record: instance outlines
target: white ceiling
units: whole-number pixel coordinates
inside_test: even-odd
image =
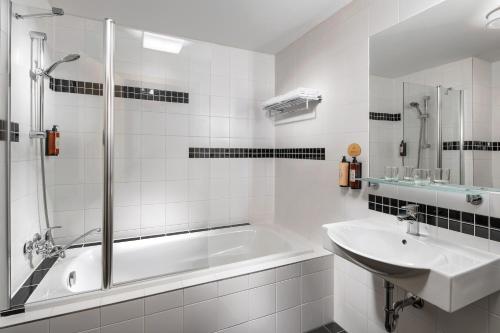
[[[63,8],[67,14],[97,19],[112,18],[119,24],[143,30],[226,45],[261,52],[275,54],[297,39],[316,25],[332,15],[352,0],[139,0],[86,0],[82,1],[68,0],[50,0],[52,5]]]
[[[448,0],[424,12],[378,34],[370,38],[370,72],[375,75],[387,77],[397,77],[432,67],[473,56],[490,61],[500,60],[500,30],[485,30],[485,14],[490,10],[498,6],[498,0]]]

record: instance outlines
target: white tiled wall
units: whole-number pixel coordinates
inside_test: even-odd
[[[246,222],[267,223],[272,221],[274,208],[274,159],[188,159],[188,147],[274,147],[274,128],[260,109],[260,102],[274,95],[274,56],[198,41],[190,41],[178,56],[142,48],[142,31],[116,26],[116,84],[189,92],[190,104],[183,104],[115,98],[115,237],[137,236]],[[47,32],[47,64],[69,53],[78,53],[82,57],[75,62],[63,64],[54,71],[53,77],[103,83],[102,22],[66,15],[50,19],[15,21],[13,25],[13,119],[21,124],[21,142],[13,145],[13,290],[23,282],[31,268],[22,254],[22,244],[44,229],[43,219],[40,230],[41,197],[36,185],[40,175],[35,143],[28,139],[29,125],[29,42],[28,31],[37,30]],[[46,158],[49,205],[51,224],[64,227],[54,231],[57,242],[65,242],[102,224],[102,146],[103,98],[99,96],[69,94],[49,90],[47,82],[45,110],[45,128],[58,124],[61,134],[61,152],[59,156]],[[20,6],[16,9],[24,13],[41,9]],[[86,240],[97,240],[100,235],[93,235]]]
[[[29,258],[23,255],[23,244],[27,241],[32,239],[34,234],[41,231],[39,221],[44,225],[42,205],[38,198],[41,198],[40,183],[38,142],[29,139],[30,121],[30,80],[28,75],[30,67],[30,44],[29,31],[43,31],[50,33],[51,29],[47,21],[39,20],[31,20],[25,21],[21,24],[16,20],[12,20],[12,49],[11,66],[12,75],[11,86],[11,117],[13,122],[18,122],[20,129],[20,141],[11,144],[11,238],[11,292],[15,291],[41,260],[40,257]],[[28,8],[14,4],[13,11],[28,11]]]
[[[75,313],[9,328],[0,329],[0,333],[38,332],[43,333],[112,332],[129,333],[157,333],[162,332],[183,333],[297,333],[306,332],[333,321],[333,255],[332,255],[278,268],[165,293]]]

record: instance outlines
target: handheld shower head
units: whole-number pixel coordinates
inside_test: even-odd
[[[422,116],[422,113],[418,102],[410,102],[409,105],[410,107],[415,109],[418,112],[419,116]]]
[[[46,76],[50,76],[50,72],[51,74],[59,65],[63,63],[75,61],[79,59],[81,55],[77,54],[69,54],[54,63],[43,71],[43,74]]]

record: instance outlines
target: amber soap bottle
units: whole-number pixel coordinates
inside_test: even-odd
[[[359,180],[362,176],[362,163],[357,161],[356,157],[353,157],[353,159],[349,167],[350,172],[349,179],[350,188],[353,189],[361,189],[361,180]]]

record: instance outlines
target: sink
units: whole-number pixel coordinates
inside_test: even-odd
[[[438,248],[413,237],[392,231],[369,228],[364,227],[360,225],[345,222],[333,224],[327,231],[329,237],[338,248],[336,252],[342,252],[343,256],[370,271],[377,274],[385,276],[408,276],[428,273],[430,268],[435,265],[445,264],[447,260]]]
[[[464,237],[470,237],[478,241],[474,237],[429,226],[424,227],[424,235],[418,236],[406,234],[406,223],[396,222],[395,217],[377,214],[369,218],[328,224],[324,225],[323,243],[324,247],[347,260],[420,297],[446,311],[452,312],[500,290],[500,256],[478,248],[464,245]],[[425,234],[425,230],[433,232]],[[455,237],[457,241],[450,241]]]

